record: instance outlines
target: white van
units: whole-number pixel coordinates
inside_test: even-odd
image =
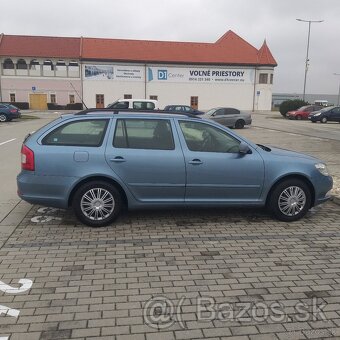
[[[126,109],[145,110],[153,110],[158,109],[158,102],[157,100],[145,99],[120,99],[108,105],[107,108],[112,109]]]
[[[317,105],[325,107],[329,106],[328,105],[328,101],[326,100],[315,100],[314,104]]]

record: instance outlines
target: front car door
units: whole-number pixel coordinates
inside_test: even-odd
[[[111,142],[108,143],[105,156],[107,162],[113,171],[126,185],[137,201],[146,203],[159,202],[175,203],[184,201],[185,183],[185,167],[183,155],[177,134],[173,134],[174,127],[172,119],[156,118],[142,118],[120,118],[116,120],[115,128],[111,130]]]
[[[329,120],[331,121],[335,121],[340,122],[340,107],[336,107],[332,109],[329,116]]]
[[[205,122],[182,120],[177,122],[184,154],[185,162],[187,171],[186,184],[185,201],[192,203],[205,203],[209,202],[220,203],[246,203],[250,204],[259,201],[263,185],[264,177],[264,165],[263,160],[256,150],[252,148],[252,153],[244,155],[239,153],[239,146],[241,141],[224,130]]]

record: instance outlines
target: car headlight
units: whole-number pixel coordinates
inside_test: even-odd
[[[325,176],[329,176],[329,175],[326,165],[322,163],[318,163],[316,164],[315,165],[316,169],[322,174]]]
[[[322,113],[317,113],[313,115],[314,117],[322,115],[320,114]]]

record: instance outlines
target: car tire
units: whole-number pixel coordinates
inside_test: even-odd
[[[0,122],[6,122],[8,119],[6,115],[2,113],[0,113]]]
[[[238,129],[243,129],[245,125],[245,122],[242,120],[237,120],[235,124],[235,128]]]
[[[303,181],[299,179],[287,179],[277,184],[273,189],[269,197],[268,206],[274,217],[281,221],[290,222],[298,220],[302,218],[307,212],[311,206],[311,202],[312,198],[311,192],[307,184]]]
[[[322,117],[320,121],[322,122],[320,123],[327,123],[328,119],[327,121],[327,117]]]
[[[296,118],[296,120],[301,120],[302,119],[301,115],[297,115]]]
[[[108,225],[116,219],[122,209],[123,204],[120,192],[114,185],[104,181],[93,181],[84,184],[77,190],[73,198],[72,205],[75,214],[81,222],[92,227],[100,227]]]

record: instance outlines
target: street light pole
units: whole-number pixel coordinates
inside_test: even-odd
[[[311,24],[314,23],[320,23],[324,21],[325,20],[311,20],[295,19],[298,21],[303,22],[307,22],[308,24],[308,31],[307,48],[305,64],[304,82],[303,93],[303,101],[305,100],[306,84],[309,59],[309,50],[310,38]]]
[[[339,87],[337,101],[337,106],[339,106],[340,102],[340,79],[339,82]],[[338,76],[340,76],[340,73],[333,73],[333,75]]]

